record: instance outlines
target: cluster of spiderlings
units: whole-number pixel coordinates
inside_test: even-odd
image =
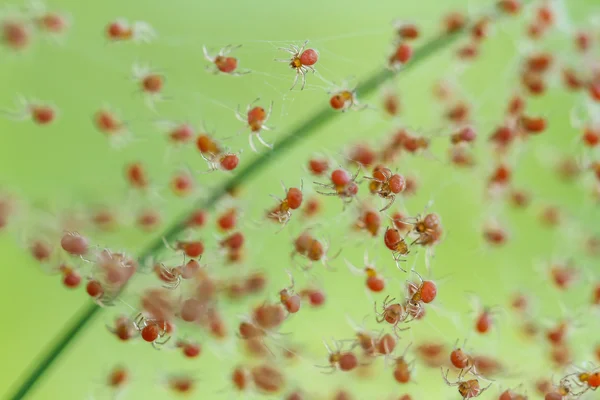
[[[512,360],[466,350],[466,346],[450,348],[443,332],[434,340],[416,337],[414,330],[425,328],[433,314],[453,314],[437,299],[444,261],[433,253],[452,231],[437,211],[430,211],[433,202],[419,204],[418,212],[408,212],[404,201],[422,192],[417,176],[403,163],[406,158],[442,163],[444,167],[473,173],[469,179],[483,184],[482,199],[497,209],[532,209],[543,228],[573,232],[568,215],[555,204],[534,204],[535,196],[517,182],[519,154],[549,129],[550,116],[535,114],[527,105],[555,88],[581,93],[573,107],[571,123],[581,132],[582,156],[567,156],[551,167],[563,181],[582,181],[595,200],[600,202],[600,84],[599,29],[585,26],[565,33],[557,28],[558,13],[552,0],[539,0],[524,14],[524,0],[496,0],[496,11],[473,17],[456,11],[442,17],[441,36],[464,34],[455,52],[461,69],[480,58],[486,40],[494,33],[496,12],[524,19],[529,47],[519,55],[511,94],[487,138],[477,122],[477,108],[456,82],[440,80],[433,87],[442,127],[435,132],[411,128],[396,118],[403,112],[397,91],[389,89],[383,94],[381,111],[358,101],[356,88],[341,87],[329,92],[329,104],[323,99],[323,107],[339,111],[375,109],[394,121],[390,133],[373,144],[364,140],[342,148],[337,156],[311,155],[305,169],[312,186],[282,181],[283,191],[264,204],[263,220],[291,233],[285,252],[291,255],[282,268],[290,282],[271,290],[277,274],[260,268],[245,269],[247,254],[254,250],[252,224],[267,229],[246,215],[238,190],[246,189],[243,183],[225,187],[228,197],[215,204],[215,210],[197,208],[185,218],[176,235],[169,233],[151,256],[138,260],[132,253],[103,245],[95,234],[117,232],[122,226],[135,225],[144,233],[158,233],[165,222],[160,201],[164,191],[180,199],[201,196],[195,174],[187,167],[174,171],[166,183],[157,181],[146,164],[136,160],[125,164],[122,177],[137,207],[122,217],[111,207],[94,208],[83,217],[69,214],[55,229],[40,223],[40,229],[23,234],[17,225],[21,216],[40,211],[9,194],[0,191],[0,227],[26,237],[25,247],[47,273],[59,275],[65,288],[82,290],[99,306],[121,310],[106,325],[107,334],[122,342],[134,342],[202,363],[206,348],[237,352],[243,360],[228,367],[227,392],[297,400],[317,398],[309,384],[294,376],[294,363],[307,361],[321,372],[370,379],[375,368],[393,369],[380,374],[395,387],[394,400],[410,400],[413,386],[452,386],[464,400],[499,390],[498,400],[527,400],[526,375],[519,385],[510,386]],[[546,400],[587,399],[600,385],[600,371],[594,366],[576,367],[571,337],[579,318],[574,312],[556,317],[544,326],[532,304],[532,294],[519,290],[509,302],[522,336],[539,341],[554,369],[562,374],[558,383],[542,377],[534,388]],[[351,338],[334,337],[323,341],[328,354],[306,351],[299,331],[285,332],[295,318],[308,326],[313,315],[338,306],[340,298],[331,298],[322,273],[341,274],[332,262],[355,246],[366,253],[360,268],[344,254],[348,271],[362,278],[372,329],[352,323],[353,330],[343,329]],[[195,145],[209,172],[236,173],[242,149],[235,151],[223,145],[228,140],[186,121],[166,119],[156,124],[173,148]],[[25,52],[37,35],[65,36],[70,24],[66,15],[34,7],[1,22],[1,45],[16,52]],[[410,62],[424,33],[416,22],[394,21],[392,48],[383,66],[396,73]],[[586,273],[577,259],[551,258],[545,252],[540,271],[559,295],[568,296]],[[277,151],[277,145],[266,142],[261,134],[272,129],[268,124],[275,104],[257,99],[241,111],[239,105],[233,114],[249,132],[249,148],[256,153],[255,139],[269,151]],[[167,76],[154,67],[135,64],[132,83],[152,111],[166,97]],[[113,45],[155,41],[157,34],[147,22],[116,19],[105,24],[104,38]],[[136,139],[120,113],[106,105],[91,113],[91,124],[116,147]],[[207,72],[227,78],[252,74],[235,55],[241,46],[230,45],[215,52],[203,46]],[[315,73],[320,54],[306,42],[281,49],[291,55],[283,60],[294,72],[292,90],[300,81],[304,90],[309,72]],[[481,306],[478,292],[466,331],[486,340],[499,332],[502,305]],[[59,108],[36,100],[20,98],[16,109],[2,111],[8,118],[48,125],[55,121]],[[510,218],[492,213],[479,223],[481,240],[492,251],[510,244]],[[202,390],[203,381],[191,373],[169,373],[164,386],[181,395]],[[128,367],[117,365],[107,374],[106,386],[120,393],[132,380]],[[336,224],[348,218],[350,232],[333,255],[326,224]],[[551,35],[569,35],[572,55],[565,59],[544,48]],[[600,237],[578,230],[588,256],[600,256]],[[329,196],[342,205],[332,221],[320,216]],[[350,385],[333,392],[332,399],[358,399]],[[436,380],[423,382],[414,378],[420,368],[436,370]],[[592,288],[590,306],[600,307],[600,282]],[[366,255],[374,247],[388,255],[376,263]],[[417,272],[417,256],[423,252],[426,272]],[[485,146],[490,156],[478,161],[477,146]],[[125,291],[135,281],[143,282],[134,294]],[[600,343],[589,356],[600,361]],[[441,144],[447,161],[436,157]],[[269,248],[261,250],[264,258],[271,256]],[[232,304],[245,314],[233,314]],[[207,234],[210,225],[217,234]]]

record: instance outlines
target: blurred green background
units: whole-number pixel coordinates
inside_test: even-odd
[[[2,47],[0,66],[0,108],[11,108],[17,94],[49,101],[61,110],[58,121],[47,127],[0,118],[0,187],[12,191],[55,216],[81,207],[117,203],[123,219],[130,221],[141,200],[122,201],[128,190],[122,174],[124,163],[140,160],[147,165],[152,180],[164,188],[162,200],[151,204],[164,210],[164,226],[191,206],[192,200],[176,198],[168,192],[168,180],[177,169],[187,166],[198,180],[198,195],[203,197],[229,177],[225,173],[200,174],[207,167],[193,146],[164,155],[169,144],[155,124],[157,120],[186,120],[199,127],[203,122],[221,138],[235,136],[226,142],[233,150],[242,149],[243,166],[257,156],[248,149],[246,132],[234,116],[235,108],[258,98],[275,103],[270,124],[277,129],[264,135],[266,141],[275,142],[314,111],[327,106],[327,91],[351,76],[360,81],[384,66],[393,34],[391,20],[395,18],[417,22],[425,34],[420,44],[440,31],[440,18],[450,10],[482,10],[491,2],[455,0],[350,2],[340,0],[291,2],[260,1],[244,2],[145,1],[141,0],[91,2],[66,0],[48,2],[48,9],[70,13],[73,25],[67,35],[57,42],[38,34],[31,48],[18,55]],[[515,169],[515,186],[532,190],[534,202],[527,211],[514,211],[483,199],[485,177],[492,168],[485,137],[501,120],[506,100],[516,86],[517,52],[522,48],[522,18],[502,20],[482,49],[482,57],[463,71],[449,48],[390,83],[402,99],[402,119],[393,121],[378,110],[344,113],[248,181],[238,203],[245,211],[244,230],[249,238],[246,267],[268,270],[270,280],[267,292],[248,303],[226,305],[226,319],[232,332],[239,317],[286,285],[291,242],[306,223],[297,217],[282,231],[261,222],[265,209],[273,204],[269,194],[280,195],[280,180],[293,187],[303,179],[307,194],[314,190],[304,165],[314,152],[341,153],[344,147],[361,139],[379,147],[395,127],[405,124],[431,133],[443,124],[441,107],[432,100],[431,85],[441,77],[455,77],[473,102],[481,140],[477,146],[479,166],[474,170],[457,170],[446,162],[447,139],[433,140],[432,157],[402,157],[397,166],[402,173],[420,178],[418,195],[393,205],[415,215],[432,199],[431,210],[440,214],[447,234],[432,263],[432,277],[440,280],[437,307],[403,336],[398,348],[429,338],[451,344],[468,336],[471,349],[500,358],[511,367],[512,377],[499,379],[482,398],[495,398],[502,389],[551,375],[546,344],[521,339],[511,313],[499,314],[498,329],[486,337],[475,336],[468,292],[476,292],[484,304],[507,306],[512,292],[522,289],[535,296],[536,320],[543,324],[567,316],[576,317],[579,326],[571,341],[577,361],[591,360],[599,314],[589,311],[590,277],[599,278],[598,262],[584,256],[581,238],[600,224],[600,214],[585,182],[563,184],[553,171],[552,157],[582,154],[578,131],[570,126],[569,111],[581,98],[552,87],[546,97],[529,103],[527,111],[548,117],[550,130],[523,145]],[[382,399],[409,392],[419,399],[458,399],[458,393],[444,384],[438,371],[417,366],[416,382],[402,387],[393,380],[392,369],[378,361],[369,379],[358,379],[356,373],[325,375],[312,365],[327,363],[322,339],[352,337],[347,315],[375,329],[372,299],[365,294],[363,278],[354,276],[345,267],[344,258],[360,266],[365,248],[389,278],[385,293],[399,296],[406,275],[396,269],[380,239],[373,240],[348,228],[357,214],[352,206],[343,213],[338,199],[328,197],[318,233],[331,241],[332,253],[343,247],[342,255],[331,264],[338,270],[330,273],[317,264],[313,272],[327,292],[327,305],[318,311],[306,307],[284,324],[282,331],[294,333],[289,340],[301,346],[304,361],[286,369],[290,389],[296,386],[327,399],[339,386],[350,390],[359,399]],[[119,306],[101,311],[29,394],[32,399],[113,398],[104,381],[110,368],[121,363],[130,368],[133,378],[122,398],[175,398],[163,383],[169,374],[184,372],[199,378],[195,396],[206,398],[237,398],[227,379],[239,357],[233,343],[218,346],[204,333],[181,326],[181,332],[206,344],[198,360],[185,360],[178,351],[155,351],[143,342],[119,343],[104,327],[128,308]],[[65,290],[58,275],[47,275],[26,253],[27,240],[46,214],[25,213],[14,227],[0,235],[1,268],[0,299],[3,327],[0,331],[0,397],[7,397],[78,311],[89,301],[83,289]],[[306,41],[320,52],[317,75],[308,75],[305,91],[288,91],[295,73],[273,59],[287,56],[276,48]],[[106,103],[119,111],[138,140],[118,151],[92,125],[92,115]],[[145,105],[130,74],[133,63],[149,64],[167,76],[164,101],[152,112]],[[106,25],[119,17],[149,22],[159,34],[152,44],[108,43],[103,34]],[[555,257],[574,257],[586,277],[565,295],[553,288],[546,275],[534,266]],[[238,78],[207,73],[201,45],[206,45],[214,52],[227,44],[243,44],[234,55],[253,73]],[[96,244],[135,252],[160,234],[143,234],[132,226],[113,235],[95,236]],[[497,250],[484,246],[480,227],[493,215],[510,230],[510,242]],[[570,223],[552,231],[540,225],[538,215],[544,205],[558,205]],[[570,21],[582,22],[595,11],[594,0],[580,0],[567,3]],[[562,58],[569,58],[568,40],[559,32],[540,44]],[[214,217],[200,234],[215,249]],[[237,267],[214,264],[217,276],[235,276]],[[123,298],[136,306],[135,296],[143,285],[132,286]],[[423,250],[409,258],[425,274]],[[382,90],[362,101],[379,108]],[[298,287],[310,280],[295,270]],[[380,303],[385,295],[372,296]]]

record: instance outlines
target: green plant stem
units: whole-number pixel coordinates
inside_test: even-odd
[[[210,209],[229,191],[241,185],[258,172],[301,140],[307,138],[340,113],[326,106],[308,118],[281,140],[276,143],[272,151],[264,153],[241,170],[223,185],[214,191],[210,197],[198,202],[193,209]],[[24,398],[58,358],[62,352],[78,335],[102,308],[92,302],[74,316],[68,326],[52,346],[49,351],[33,363],[32,370],[15,392],[10,398],[15,400]],[[406,72],[455,41],[464,33],[470,31],[470,25],[451,34],[445,34],[431,40],[417,49],[408,63],[398,71],[394,71],[387,69],[380,69],[369,77],[357,87],[357,93],[362,97],[366,97],[399,72]],[[186,227],[189,211],[178,218],[159,238],[155,240],[140,253],[139,259],[142,264],[149,258],[164,248],[163,236],[169,243],[175,239]],[[495,13],[492,18],[497,17],[501,14]]]

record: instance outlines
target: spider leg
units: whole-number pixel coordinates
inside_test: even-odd
[[[298,55],[299,54],[303,52],[305,48],[309,41],[307,39],[303,44],[300,49],[297,50]],[[294,48],[296,47],[294,46],[293,46]]]
[[[230,73],[230,75],[235,76],[240,76],[248,74],[252,71],[248,69],[246,70],[242,70],[236,71],[232,73]]]
[[[273,147],[273,145],[266,142],[264,140],[261,136],[260,133],[257,133],[256,136],[260,143],[266,147],[270,148],[271,150]]]
[[[268,121],[271,115],[273,107],[273,101],[271,101],[267,112],[265,117],[263,121],[264,122]]]
[[[231,50],[232,45],[227,45],[219,50],[218,55],[220,56],[224,56],[228,54]]]
[[[386,210],[391,207],[395,200],[395,196],[394,195],[390,195],[389,197],[390,199],[385,207],[380,210],[380,212],[382,212]]]
[[[328,196],[338,196],[338,194],[336,193],[329,193],[318,191],[316,191],[317,193]]]
[[[241,45],[234,46],[232,45],[228,45],[221,50],[221,55],[225,56],[226,55],[237,49],[238,49],[243,46]]]
[[[254,143],[253,138],[255,134],[254,133],[250,133],[249,136],[249,142],[250,148],[251,148],[253,152],[258,153],[258,151],[255,146]]]
[[[297,70],[296,76],[290,89],[291,90],[296,86],[300,73],[299,71],[301,70]]]
[[[361,170],[360,164],[359,163],[357,171],[352,178],[352,181],[355,181],[357,178]]]
[[[403,268],[401,268],[399,262],[407,261],[405,260],[401,260],[396,257],[394,257],[394,258],[396,265],[397,268],[406,273],[407,271]]]
[[[328,374],[333,374],[335,372],[336,368],[332,366],[322,366],[316,365],[316,367],[326,369],[328,369],[328,371],[324,371],[321,373]]]
[[[305,86],[306,82],[305,72],[301,69],[299,69],[300,73],[302,77],[302,83],[301,90],[303,90]]]
[[[236,118],[242,122],[247,123],[247,118],[244,118],[244,117],[241,113],[239,106],[240,108],[239,104],[235,112]]]
[[[284,51],[285,51],[293,55],[295,55],[297,53],[296,49],[297,49],[296,47],[292,45],[291,48],[286,48],[280,47],[277,49]],[[290,60],[285,60],[288,61]]]
[[[479,393],[480,394],[487,390],[487,389],[491,387],[492,383],[489,384],[489,385],[482,389],[481,390]]]
[[[258,97],[250,103],[248,104],[247,108],[247,112],[249,112],[254,105],[259,101],[260,101],[260,97]]]
[[[208,54],[208,50],[207,50],[206,46],[203,45],[203,52],[205,59],[211,62],[212,63],[214,63],[215,59]]]

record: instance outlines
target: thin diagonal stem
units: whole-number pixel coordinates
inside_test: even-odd
[[[304,120],[286,136],[275,144],[274,149],[261,155],[224,184],[213,192],[211,196],[198,202],[193,209],[210,209],[231,190],[238,187],[300,141],[316,133],[317,129],[326,124],[339,113],[327,106]],[[68,346],[101,309],[98,305],[92,303],[83,307],[82,311],[73,317],[72,321],[49,351],[33,363],[30,373],[10,398],[14,400],[23,399]],[[470,31],[470,25],[450,34],[444,34],[431,40],[417,49],[414,53],[409,63],[398,71],[394,71],[387,69],[381,69],[371,75],[357,87],[357,91],[361,96],[366,97],[399,72],[404,72],[409,70],[454,42],[466,32]],[[148,259],[164,248],[163,237],[169,242],[175,238],[185,229],[190,212],[186,212],[175,221],[160,237],[149,244],[139,255],[139,259],[142,264]],[[489,16],[495,19],[503,14],[495,13]]]

